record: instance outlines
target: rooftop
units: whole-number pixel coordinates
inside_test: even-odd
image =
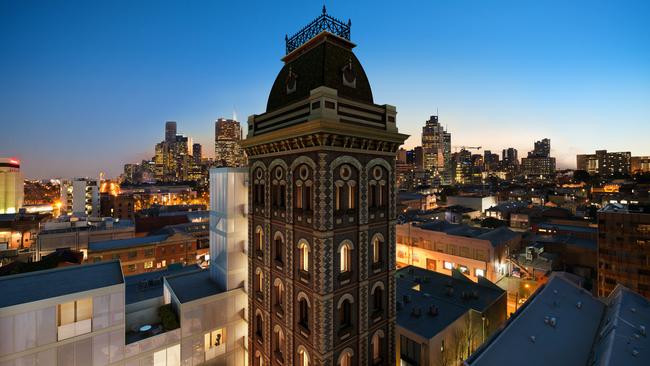
[[[532,241],[539,243],[554,243],[563,244],[580,247],[586,249],[597,251],[597,240],[580,238],[569,235],[538,235],[540,234],[532,236]]]
[[[550,229],[568,231],[597,234],[597,227],[593,227],[580,225],[576,225],[558,224],[546,222],[541,222],[536,224],[537,228]]]
[[[326,13],[326,6],[323,6],[321,15],[304,27],[298,32],[290,37],[285,36],[286,48],[286,53],[288,54],[295,50],[321,32],[326,31],[349,41],[350,39],[350,33],[351,21],[348,20],[347,24],[342,21],[332,17]]]
[[[138,237],[125,239],[120,239],[104,241],[92,242],[88,244],[88,251],[101,251],[121,249],[141,246],[148,245],[152,245],[164,241],[169,237],[166,233],[161,235],[155,235],[142,237]]]
[[[593,358],[593,364],[606,365],[615,365],[638,366],[650,364],[650,339],[647,334],[647,326],[649,325],[650,301],[626,288],[618,285],[608,298],[608,309],[601,325],[601,329],[594,345]]]
[[[627,204],[609,203],[598,212],[613,213],[633,213],[650,214],[650,205],[646,204]]]
[[[0,308],[42,300],[74,293],[97,289],[124,283],[120,262],[116,260],[92,264],[78,265],[0,277]]]
[[[513,231],[506,227],[499,227],[494,229],[477,227],[461,224],[454,224],[441,220],[434,221],[423,224],[417,226],[423,229],[441,232],[451,235],[480,239],[490,241],[493,246],[497,246],[505,242],[520,236],[520,234]]]
[[[198,265],[193,265],[176,267],[175,265],[171,265],[162,270],[125,277],[125,303],[128,304],[134,303],[157,297],[163,296],[163,277],[195,271],[199,269]]]
[[[209,268],[170,276],[165,278],[166,280],[172,292],[173,292],[180,303],[186,303],[197,299],[219,294],[225,290],[221,288],[210,278]]]
[[[478,283],[472,281],[457,271],[451,276],[413,266],[407,266],[397,271],[396,280],[398,308],[397,315],[397,321],[399,325],[427,339],[434,336],[470,309],[480,312],[484,312],[501,297],[505,295],[505,291],[492,283],[484,279]],[[433,316],[428,312],[432,305],[437,309],[437,315]],[[414,309],[420,309],[422,315],[416,316],[412,314]],[[419,285],[419,291],[412,288]]]
[[[598,330],[601,317],[605,309],[605,304],[594,297],[589,293],[562,276],[552,275],[548,282],[537,291],[510,319],[504,328],[493,336],[466,361],[466,365],[493,365],[506,364],[514,360],[525,360],[526,365],[535,366],[542,365],[568,366],[587,365],[595,335]]]

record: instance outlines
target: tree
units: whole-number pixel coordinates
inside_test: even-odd
[[[488,217],[481,221],[481,227],[492,228],[496,228],[504,226],[507,226],[507,222],[502,220],[497,219],[492,217]]]

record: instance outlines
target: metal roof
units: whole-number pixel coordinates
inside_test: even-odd
[[[119,249],[142,246],[147,245],[152,245],[163,241],[167,239],[169,235],[164,234],[162,235],[155,235],[142,237],[138,237],[125,239],[120,239],[104,241],[92,242],[88,244],[88,251],[102,251]]]
[[[0,308],[42,300],[51,298],[110,286],[125,283],[119,261],[115,260],[92,264],[74,265],[65,267],[0,277]]]

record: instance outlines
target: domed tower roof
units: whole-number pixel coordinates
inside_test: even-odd
[[[322,15],[317,18],[291,37],[286,37],[287,55],[282,59],[285,64],[278,74],[272,87],[267,104],[266,112],[270,112],[309,97],[311,90],[321,86],[325,86],[337,90],[340,97],[363,103],[374,104],[370,84],[361,64],[352,51],[355,46],[350,40],[350,31],[351,21],[345,23],[328,15],[324,7]]]

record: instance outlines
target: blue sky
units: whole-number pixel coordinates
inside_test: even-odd
[[[163,138],[165,120],[178,120],[179,131],[203,144],[203,151],[213,152],[214,119],[236,115],[244,122],[249,114],[263,113],[270,87],[281,66],[285,33],[291,34],[319,14],[323,3],[319,1],[58,1],[0,0],[0,156],[19,156],[27,177],[95,176],[102,170],[109,176],[120,174],[123,164],[152,156],[154,144]],[[601,149],[631,151],[635,155],[650,155],[650,1],[628,1],[437,0],[433,1],[326,1],[329,14],[344,19],[352,18],[352,39],[358,46],[355,50],[370,79],[376,103],[397,105],[399,130],[412,135],[406,147],[417,145],[423,121],[438,108],[441,121],[449,127],[453,145],[478,145],[497,151],[510,146],[518,148],[522,157],[537,138],[549,137],[560,166],[575,166],[575,154]]]

